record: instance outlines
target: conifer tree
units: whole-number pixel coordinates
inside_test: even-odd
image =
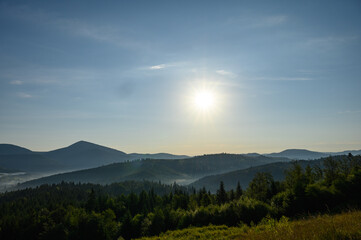
[[[219,205],[224,204],[227,200],[227,194],[225,190],[223,181],[220,182],[220,186],[219,190],[217,190],[216,198],[217,202]]]
[[[236,191],[236,199],[238,199],[242,196],[243,192],[243,191],[240,185],[240,183],[238,180]]]

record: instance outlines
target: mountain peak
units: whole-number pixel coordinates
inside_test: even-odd
[[[287,149],[283,151],[278,153],[265,154],[267,155],[265,156],[274,157],[286,157],[291,159],[295,159],[297,160],[302,159],[306,160],[311,159],[315,159],[328,156],[327,154],[320,152],[311,151],[306,149]]]
[[[82,140],[76,142],[69,146],[63,149],[66,149],[78,151],[96,150],[100,150],[110,152],[108,151],[115,152],[125,154],[124,152],[111,148],[103,146],[86,141]]]
[[[72,146],[100,146],[98,145],[87,141],[81,140],[79,141],[74,143],[69,146],[69,147]]]

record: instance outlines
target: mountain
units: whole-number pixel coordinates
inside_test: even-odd
[[[28,149],[14,145],[10,144],[0,144],[0,168],[7,169],[18,169],[19,171],[34,172],[43,172],[52,171],[58,169],[64,168],[64,166],[58,162],[48,158],[40,154],[35,153]]]
[[[350,153],[354,155],[361,155],[361,150],[355,150],[339,152],[319,152],[311,151],[304,149],[288,149],[278,153],[264,154],[263,155],[270,157],[283,157],[295,160],[309,160],[321,158],[331,156],[342,155],[346,155]]]
[[[67,147],[47,152],[34,152],[28,149],[9,144],[0,144],[0,167],[7,169],[17,169],[28,172],[48,172],[71,171],[92,168],[107,165],[113,163],[117,163],[141,159],[185,159],[190,157],[183,155],[174,155],[166,153],[147,154],[135,153],[128,154],[124,152],[85,141],[79,141]],[[252,157],[257,158],[257,164],[261,163],[264,156],[266,160],[262,163],[269,163],[268,157],[277,158],[282,158],[285,162],[285,158],[294,159],[316,159],[322,157],[326,157],[330,155],[340,155],[350,152],[355,155],[360,154],[361,150],[357,151],[348,151],[337,153],[327,153],[315,152],[307,150],[297,149],[289,149],[278,153],[274,153],[262,155],[255,153],[244,154],[237,156],[250,157],[248,160],[243,159],[243,165],[233,166],[223,170],[233,170],[242,168],[247,165],[247,167],[252,166]],[[197,160],[203,160],[199,157],[196,157]],[[213,158],[209,156],[207,158]]]
[[[196,188],[200,188],[204,187],[212,192],[216,192],[219,187],[220,181],[224,181],[224,185],[227,190],[236,189],[237,184],[238,180],[244,190],[252,180],[257,172],[266,172],[271,173],[275,180],[283,180],[285,176],[285,170],[291,168],[294,162],[275,162],[277,163],[272,163],[240,170],[228,172],[227,173],[208,176],[202,178],[190,184],[192,186]],[[317,160],[304,160],[296,161],[304,168],[308,165],[313,166],[317,165],[322,166],[323,159]]]
[[[20,182],[32,178],[62,172],[66,172],[85,169],[90,170],[78,171],[38,180],[40,185],[43,181],[49,183],[61,181],[77,181],[99,183],[110,183],[115,181],[132,180],[159,180],[170,183],[175,181],[182,184],[186,184],[205,176],[215,174],[219,174],[275,162],[286,162],[292,159],[312,159],[340,154],[338,153],[323,153],[297,149],[289,149],[282,152],[265,155],[261,155],[257,153],[243,154],[218,154],[198,156],[190,158],[183,155],[174,155],[166,153],[148,154],[133,153],[129,154],[121,151],[84,141],[79,141],[67,147],[47,152],[34,152],[28,149],[9,144],[0,144],[0,168],[7,169],[15,169],[28,174],[23,176],[16,176],[16,182]],[[118,164],[124,162],[137,160],[141,159],[143,160],[128,164]],[[7,179],[13,182],[12,176],[8,175]],[[361,151],[350,151],[355,155]]]
[[[174,155],[166,153],[148,154],[141,154],[137,153],[127,154],[121,151],[84,141],[79,141],[67,147],[47,152],[34,152],[25,148],[10,144],[0,144],[0,167],[7,169],[19,169],[20,171],[31,172],[55,172],[76,170],[101,166],[117,162],[121,162],[139,159],[149,158],[168,159],[179,159],[189,157],[184,155]]]
[[[128,180],[142,180],[161,181],[165,183],[171,183],[176,182],[180,184],[186,184],[207,175],[228,172],[234,170],[247,168],[253,166],[257,166],[278,161],[289,161],[289,159],[279,158],[271,158],[260,155],[255,157],[236,154],[212,154],[183,159],[170,160],[158,159],[149,159],[120,163],[116,163],[100,167],[50,176],[30,181],[21,185],[21,187],[27,187],[40,185],[45,183],[49,184],[58,183],[62,181],[73,182],[85,182],[105,184]]]
[[[320,152],[316,152],[303,149],[288,149],[278,153],[265,154],[265,156],[272,157],[284,157],[297,160],[301,160],[301,159],[305,160],[318,159],[316,158],[326,157],[330,155],[331,154],[328,154]]]
[[[46,157],[40,154],[32,153],[26,154],[14,154],[6,155],[4,154],[0,155],[0,167],[7,169],[17,169],[20,171],[37,173],[42,172],[53,172],[57,170],[64,169],[65,167],[64,165],[52,159]]]
[[[99,145],[92,143],[84,141],[79,141],[67,147],[48,152],[41,153],[45,156],[58,161],[62,163],[72,169],[79,169],[92,168],[101,166],[113,163],[117,163],[127,161],[146,158],[152,158],[173,159],[182,158],[188,156],[179,156],[165,153],[151,154],[141,154],[137,153],[127,154],[121,151]]]
[[[39,153],[51,159],[57,160],[66,166],[70,169],[90,168],[108,164],[115,162],[120,162],[125,161],[129,159],[126,153],[114,149],[83,141],[79,141],[67,147],[47,152]]]
[[[34,152],[28,149],[9,144],[0,144],[0,191],[6,190],[19,183],[61,172],[65,172],[102,166],[116,162],[123,162],[137,159],[152,158],[172,159],[173,158],[184,158],[188,157],[183,155],[179,156],[165,153],[151,154],[141,154],[137,153],[127,154],[121,151],[102,146],[88,142],[80,141],[67,147],[47,152]]]
[[[28,149],[14,145],[10,144],[0,144],[0,155],[20,154],[25,154],[32,153],[32,151]]]

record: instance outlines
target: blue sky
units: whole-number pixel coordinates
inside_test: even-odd
[[[67,3],[63,1],[0,1],[0,142],[17,144],[35,150],[48,150],[66,146],[78,140],[85,140],[116,148],[126,152],[167,152],[190,155],[221,152],[241,153],[252,152],[274,152],[289,148],[304,148],[320,151],[335,151],[361,148],[361,1],[139,1],[77,1]],[[199,89],[210,89],[216,97],[213,108],[205,113],[194,107],[192,96]]]

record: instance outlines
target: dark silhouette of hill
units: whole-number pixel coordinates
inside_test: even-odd
[[[115,162],[121,162],[127,160],[129,160],[126,153],[111,148],[105,147],[95,144],[84,141],[79,141],[67,147],[47,152],[41,153],[43,155],[51,159],[57,160],[65,165],[69,168],[74,169],[88,168],[95,167],[108,164]]]
[[[84,169],[101,166],[117,162],[146,158],[151,158],[174,159],[185,158],[188,156],[182,155],[179,156],[166,153],[148,154],[141,154],[137,153],[127,154],[121,151],[84,141],[80,141],[67,147],[47,152],[34,152],[28,149],[9,144],[0,144],[0,167],[7,169],[18,169],[19,171],[32,172],[54,172]]]
[[[52,159],[54,159],[73,169],[80,169],[91,168],[109,164],[146,158],[162,158],[166,159],[183,158],[188,156],[179,156],[165,153],[151,154],[143,154],[135,153],[127,154],[121,151],[99,145],[92,143],[84,141],[79,141],[67,147],[48,152],[42,153],[46,156]]]
[[[289,159],[281,158],[269,158],[261,155],[256,157],[234,154],[215,154],[192,157],[193,158],[171,160],[157,159],[148,159],[122,163],[116,163],[105,166],[84,170],[61,174],[54,175],[30,181],[22,184],[21,187],[37,186],[45,183],[49,184],[58,183],[62,181],[71,182],[85,182],[105,184],[128,180],[140,180],[161,181],[165,183],[185,183],[190,182],[207,175],[222,173],[231,171],[265,164],[278,161],[289,161]]]
[[[239,180],[241,187],[245,189],[254,177],[257,172],[264,172],[271,173],[275,180],[279,181],[284,179],[285,175],[285,171],[290,168],[293,164],[293,162],[276,162],[272,163],[248,168],[235,171],[229,172],[222,174],[213,175],[204,177],[190,184],[192,186],[196,188],[200,188],[204,187],[212,192],[216,192],[219,187],[220,181],[223,181],[226,189],[235,189]],[[317,160],[301,160],[296,162],[300,164],[304,169],[308,165],[312,166],[319,165],[321,168],[323,159],[319,159]]]

